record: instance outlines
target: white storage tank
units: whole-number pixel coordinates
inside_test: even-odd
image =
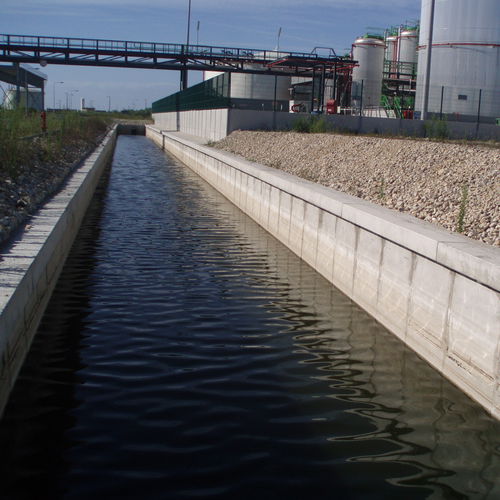
[[[353,69],[352,78],[352,99],[354,107],[360,107],[362,99],[362,107],[376,107],[380,106],[382,87],[385,46],[384,38],[373,35],[367,35],[356,39],[353,45],[352,56],[354,60],[358,61],[358,65]]]
[[[500,0],[435,0],[433,38],[431,59],[428,112],[464,120],[476,119],[479,111],[482,118],[491,121],[500,116]],[[421,112],[423,108],[423,101],[429,30],[429,16],[432,0],[422,0],[417,83],[416,110]]]
[[[397,65],[396,65],[398,57],[398,37],[396,34],[392,34],[386,37],[386,51],[385,58],[389,65],[388,70],[391,75],[397,71]]]
[[[26,102],[28,102],[28,108],[38,111],[43,111],[43,95],[40,89],[29,88],[27,93],[25,88],[20,88],[19,98],[20,96],[19,106],[22,110],[26,108]],[[3,101],[2,106],[5,109],[16,109],[16,88],[12,89],[9,89],[5,92]]]
[[[290,77],[278,76],[275,83],[275,76],[269,75],[243,74],[239,73],[233,73],[231,77],[231,98],[266,100],[273,100],[275,96],[275,84],[276,86],[276,100],[284,100],[286,101],[290,99]]]
[[[399,61],[402,63],[416,63],[418,55],[417,53],[418,37],[418,32],[416,28],[402,30],[400,35],[399,50]]]
[[[232,73],[231,76],[230,94],[231,98],[238,99],[274,100],[275,92],[275,75],[265,75],[241,73]],[[290,97],[291,78],[288,76],[278,76],[276,80],[276,101],[288,101]],[[212,71],[206,71],[204,74],[204,81],[215,77],[223,73]],[[263,68],[260,66],[256,66],[257,69]],[[247,65],[248,69],[251,66]]]

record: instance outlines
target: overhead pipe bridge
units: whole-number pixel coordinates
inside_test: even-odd
[[[0,61],[16,63],[51,64],[173,70],[181,71],[192,70],[199,71],[208,70],[213,71],[313,77],[319,73],[330,76],[353,66],[355,62],[347,58],[331,54],[325,57],[314,53],[271,51],[259,49],[235,48],[201,45],[115,40],[53,37],[25,35],[0,34]]]

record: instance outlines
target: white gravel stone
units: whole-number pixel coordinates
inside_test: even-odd
[[[498,144],[489,145],[469,143],[438,142],[422,140],[329,134],[304,134],[292,132],[271,132],[235,131],[231,135],[215,144],[217,148],[235,153],[255,162],[279,169],[306,179],[396,210],[409,213],[416,217],[434,223],[452,231],[457,231],[462,201],[466,190],[463,235],[500,247],[500,149]]]

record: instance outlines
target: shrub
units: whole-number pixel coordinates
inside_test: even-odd
[[[325,117],[321,116],[313,116],[308,117],[302,116],[293,122],[292,129],[293,131],[301,133],[324,133],[329,132],[332,130]]]

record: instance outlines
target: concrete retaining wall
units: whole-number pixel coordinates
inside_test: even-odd
[[[32,340],[87,209],[100,178],[113,153],[117,132],[116,126],[97,148],[74,173],[60,192],[30,219],[25,229],[0,254],[0,416],[31,344]]]
[[[368,312],[493,415],[500,419],[500,305],[498,288],[500,283],[500,250],[437,228],[430,224],[290,175],[184,139],[178,135],[147,127],[146,134],[205,179],[241,209]]]
[[[210,110],[201,110],[185,111],[153,114],[155,126],[163,130],[174,131],[180,131],[184,133],[204,138],[206,140],[216,141],[228,136],[228,109],[212,109]]]
[[[223,138],[235,130],[286,130],[292,128],[294,121],[302,117],[310,118],[309,114],[250,110],[230,109],[215,109],[199,111],[182,111],[178,113],[159,113],[153,115],[155,127],[168,131],[178,131],[215,141]],[[333,129],[338,131],[365,134],[383,134],[399,136],[422,137],[437,137],[442,131],[441,126],[445,126],[446,137],[453,139],[461,139],[500,140],[500,126],[485,124],[478,124],[463,122],[446,122],[394,119],[338,115],[323,116]]]

